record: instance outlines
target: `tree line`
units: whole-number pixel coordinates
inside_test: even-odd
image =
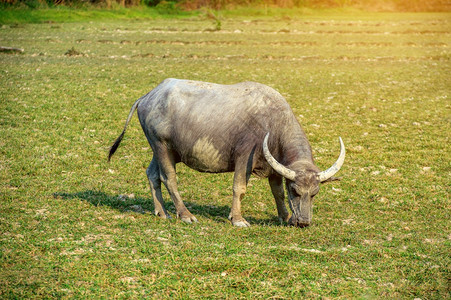
[[[5,5],[26,6],[32,8],[52,7],[60,5],[80,7],[78,6],[91,6],[109,8],[115,7],[156,6],[175,7],[186,10],[193,10],[205,7],[212,9],[228,9],[238,7],[273,7],[288,8],[299,7],[322,8],[352,7],[365,10],[378,11],[451,11],[451,2],[448,0],[0,0]]]

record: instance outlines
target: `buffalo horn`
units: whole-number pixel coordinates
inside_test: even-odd
[[[287,179],[292,180],[290,181],[295,181],[296,174],[295,171],[289,169],[278,162],[276,160],[271,154],[268,147],[268,142],[269,134],[268,132],[264,139],[263,144],[263,152],[265,157],[267,161],[274,170],[280,175]]]
[[[339,137],[340,147],[341,147],[340,152],[340,154],[336,162],[328,169],[319,173],[318,172],[318,177],[321,183],[322,182],[326,181],[329,179],[337,173],[343,165],[345,157],[345,147],[341,137]]]

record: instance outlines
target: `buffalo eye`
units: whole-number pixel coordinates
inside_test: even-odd
[[[314,197],[319,191],[319,186],[315,187],[311,192],[311,197]]]
[[[300,186],[296,185],[297,184],[292,184],[290,187],[290,188],[294,195],[295,194],[297,196],[299,196],[303,194],[303,192]]]

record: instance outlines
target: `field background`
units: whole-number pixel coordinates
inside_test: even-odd
[[[449,13],[365,13],[331,10],[305,10],[274,15],[211,12],[176,18],[131,18],[42,23],[8,22],[0,27],[0,45],[26,49],[23,53],[0,53],[0,269],[0,298],[220,298],[224,299],[365,298],[445,299],[450,297],[450,124],[450,47],[451,19]],[[340,182],[323,185],[315,201],[313,225],[302,230],[279,223],[267,180],[252,179],[242,204],[243,215],[253,226],[247,229],[233,228],[227,219],[231,203],[231,174],[203,174],[178,165],[179,191],[199,223],[190,226],[178,220],[161,220],[152,215],[153,205],[145,172],[152,155],[135,115],[120,148],[108,165],[107,150],[119,134],[132,103],[168,76],[228,84],[248,80],[265,83],[284,95],[308,135],[318,164],[323,170],[335,161],[339,151],[338,136],[342,136],[348,151]],[[174,217],[174,208],[165,192],[167,207]]]

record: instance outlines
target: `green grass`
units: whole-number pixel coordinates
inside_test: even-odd
[[[78,21],[67,23],[6,25],[0,28],[0,45],[24,48],[24,54],[0,53],[0,123],[2,137],[0,141],[0,296],[4,298],[275,298],[350,298],[449,299],[450,201],[450,50],[450,14],[393,14],[349,15],[338,13],[325,16],[312,14],[293,18],[223,17],[220,32],[214,31],[214,22],[205,18]],[[253,80],[272,86],[285,96],[309,137],[318,164],[323,170],[335,160],[339,150],[338,136],[342,136],[347,147],[347,158],[340,174],[342,181],[324,185],[315,200],[313,226],[301,229],[279,224],[275,206],[266,180],[252,179],[242,205],[243,215],[253,226],[247,229],[233,228],[227,219],[231,204],[232,174],[203,174],[178,165],[179,190],[185,202],[200,223],[188,225],[176,219],[165,221],[152,215],[153,205],[145,172],[152,155],[135,115],[119,150],[109,165],[106,161],[108,149],[121,130],[132,103],[168,76],[223,83]],[[174,217],[174,208],[165,191],[166,207]],[[72,48],[80,55],[65,55]]]
[[[142,6],[131,8],[125,8],[117,7],[109,9],[86,6],[85,8],[74,8],[66,6],[59,6],[51,8],[42,8],[34,9],[18,7],[3,7],[0,11],[0,24],[18,24],[41,23],[49,23],[93,21],[99,21],[114,20],[118,21],[125,20],[141,20],[159,18],[171,18],[169,19],[192,17],[198,15],[198,12],[193,11],[191,12],[173,8],[161,6],[157,7],[148,7]]]

